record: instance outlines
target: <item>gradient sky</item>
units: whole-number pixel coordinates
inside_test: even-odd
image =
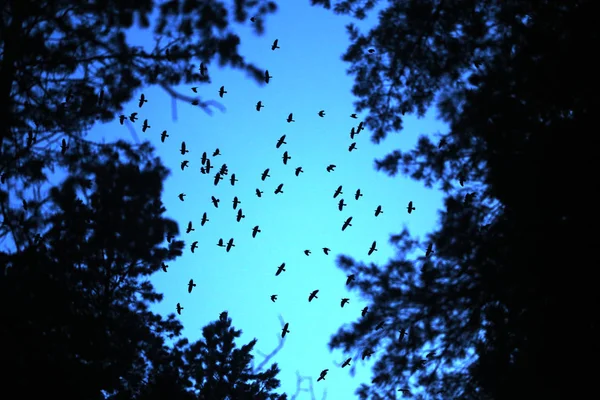
[[[360,383],[371,381],[370,363],[364,362],[355,354],[330,353],[326,344],[339,327],[360,317],[360,311],[367,303],[356,293],[345,290],[346,275],[335,266],[336,255],[345,254],[360,260],[383,264],[395,254],[387,239],[407,225],[412,233],[422,238],[436,226],[442,194],[403,177],[392,178],[374,170],[374,161],[395,149],[410,150],[421,133],[447,132],[448,128],[431,112],[423,119],[406,116],[403,133],[391,135],[379,145],[372,144],[368,129],[355,136],[358,149],[350,153],[350,129],[361,120],[348,117],[353,113],[352,77],[346,75],[347,64],[340,60],[349,43],[344,26],[351,20],[303,1],[279,1],[279,12],[267,19],[264,36],[254,36],[246,24],[237,26],[242,42],[240,51],[249,60],[267,69],[273,77],[268,85],[261,87],[242,72],[208,65],[211,83],[200,85],[199,93],[204,100],[218,100],[226,109],[209,116],[197,107],[179,101],[177,107],[178,121],[172,121],[170,97],[161,88],[149,87],[142,90],[149,100],[140,110],[136,103],[140,93],[125,108],[126,114],[137,110],[140,119],[133,126],[139,139],[152,141],[165,165],[171,169],[163,195],[168,217],[180,222],[181,238],[186,244],[183,256],[171,263],[167,274],[161,271],[151,279],[165,300],[152,308],[165,315],[174,312],[178,301],[185,307],[180,318],[185,327],[183,334],[193,341],[201,336],[201,328],[218,317],[220,312],[227,309],[235,327],[243,330],[240,345],[257,337],[256,350],[267,354],[278,345],[281,331],[280,315],[291,325],[282,350],[270,361],[279,363],[282,388],[292,398],[296,390],[296,372],[313,377],[316,397],[320,400],[325,389],[329,399],[351,399]],[[131,132],[117,121],[93,128],[89,139],[110,141],[120,138],[132,140]],[[218,147],[223,155],[210,158],[215,168],[210,175],[200,174],[202,152],[212,153]],[[130,39],[137,45],[153,46],[152,32],[135,32]],[[215,187],[212,178],[223,163],[229,166],[229,175]],[[357,367],[355,378],[338,365],[349,356]],[[231,203],[237,195],[246,218],[238,223]],[[234,237],[236,246],[228,254],[215,243]],[[315,383],[320,371],[330,368],[326,381]],[[353,215],[352,226],[342,233],[342,222]],[[198,286],[188,295],[186,285],[192,277]],[[308,304],[308,294],[319,288],[319,298]],[[282,164],[282,154],[286,149],[292,157],[287,166]],[[184,158],[178,151],[183,140],[190,151]],[[287,144],[276,150],[275,143],[285,133]],[[259,178],[264,168],[270,168],[270,176],[264,183]],[[142,134],[141,123],[147,117],[152,128]],[[379,250],[370,256],[366,253],[374,239]],[[358,24],[365,29],[377,21],[372,17]],[[409,216],[405,208],[411,199],[417,209]],[[287,271],[276,277],[276,268],[285,261]],[[217,91],[222,84],[229,93],[219,100]],[[342,184],[344,194],[333,200],[334,190]],[[348,204],[341,213],[336,206],[340,197]],[[191,219],[196,231],[186,235],[185,228]],[[284,182],[284,194],[274,195],[274,188]],[[188,247],[196,239],[200,246],[193,255]],[[250,234],[255,224],[262,230],[254,240]],[[210,220],[203,228],[199,220],[206,211]],[[221,200],[218,210],[210,203],[213,195]],[[365,194],[357,202],[353,196],[358,187]],[[280,50],[271,51],[272,40],[279,39]],[[385,212],[376,218],[373,210],[380,204]],[[189,168],[181,172],[180,161],[189,159]],[[301,165],[305,172],[296,178],[293,169]],[[160,133],[166,129],[170,137],[161,144]],[[189,86],[176,88],[181,92],[193,96]],[[334,173],[324,170],[329,163],[338,165]],[[233,187],[228,180],[233,172],[239,180]],[[351,302],[342,309],[340,299],[348,296]],[[265,107],[258,113],[254,105],[261,99]],[[293,112],[296,122],[286,123],[288,113]],[[256,187],[264,191],[262,199],[255,195]],[[333,250],[327,257],[320,248],[328,247]],[[310,399],[309,393],[301,393],[296,399]],[[186,195],[184,203],[176,197],[183,191]],[[275,304],[269,299],[272,293],[279,295]],[[317,114],[322,108],[326,114],[322,119]],[[256,364],[263,359],[256,351]],[[303,252],[306,248],[313,252],[308,257]]]

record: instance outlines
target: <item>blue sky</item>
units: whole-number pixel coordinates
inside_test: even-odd
[[[165,294],[163,302],[153,307],[157,313],[173,313],[179,301],[184,308],[180,318],[185,327],[183,334],[193,341],[201,336],[201,328],[218,317],[220,312],[227,309],[235,327],[244,331],[239,344],[258,338],[255,349],[267,354],[278,345],[281,329],[279,314],[291,325],[282,350],[271,360],[281,367],[282,390],[291,395],[296,391],[296,372],[313,378],[318,400],[325,389],[329,399],[355,399],[354,390],[363,382],[371,383],[370,364],[356,358],[357,372],[354,378],[338,366],[345,358],[357,356],[328,351],[327,344],[332,334],[340,327],[357,319],[366,303],[357,293],[345,290],[346,275],[335,266],[337,254],[351,255],[354,259],[383,264],[395,254],[388,240],[390,234],[400,232],[405,224],[415,236],[423,237],[436,226],[442,194],[401,176],[393,178],[374,170],[374,161],[395,149],[410,150],[421,133],[446,132],[448,128],[430,112],[424,120],[406,116],[403,133],[391,135],[379,145],[372,144],[368,129],[356,136],[357,151],[348,152],[350,129],[361,120],[348,117],[353,113],[352,77],[346,75],[347,64],[340,60],[349,43],[344,26],[351,20],[303,1],[280,1],[278,12],[267,19],[264,36],[253,36],[247,24],[238,26],[242,42],[240,52],[250,60],[269,70],[273,78],[269,84],[262,87],[247,78],[245,73],[208,65],[211,82],[197,89],[204,100],[218,100],[226,109],[209,116],[197,107],[179,101],[177,122],[171,119],[171,99],[161,88],[149,87],[142,91],[149,100],[140,110],[136,104],[139,92],[124,113],[138,111],[140,119],[134,124],[138,138],[152,142],[165,165],[172,170],[163,194],[167,215],[180,223],[181,238],[186,244],[183,256],[171,263],[167,274],[161,271],[151,278],[158,291]],[[117,121],[93,128],[89,138],[99,140],[132,139],[129,130]],[[218,147],[223,155],[210,158],[215,169],[208,175],[200,174],[202,152],[212,153]],[[223,162],[228,165],[229,175],[215,188],[212,177]],[[147,31],[130,37],[135,44],[152,46],[152,33]],[[232,205],[233,196],[239,197],[246,218],[237,223]],[[235,247],[228,253],[216,245],[219,238],[235,238]],[[315,383],[321,369],[330,368],[326,381]],[[417,210],[408,216],[405,205],[412,199]],[[342,222],[352,215],[352,226],[342,233]],[[192,277],[198,286],[188,295],[186,285]],[[308,304],[308,294],[319,288],[319,298]],[[270,176],[264,183],[259,178],[264,168],[270,168]],[[152,128],[142,134],[141,123],[147,117]],[[287,144],[276,150],[275,143],[284,133]],[[379,250],[370,256],[366,253],[374,239]],[[178,151],[184,140],[190,152],[184,157]],[[276,268],[285,261],[287,271],[276,277]],[[292,158],[286,166],[282,162],[282,153],[287,150]],[[229,93],[219,100],[217,91],[222,84]],[[342,184],[344,194],[333,200],[334,190]],[[284,194],[274,195],[274,188],[284,182]],[[347,205],[341,213],[336,205],[341,196]],[[199,221],[205,211],[210,221],[202,228]],[[187,221],[192,221],[196,231],[186,235]],[[251,230],[257,224],[262,232],[253,240]],[[197,240],[200,246],[193,255],[188,246]],[[218,210],[211,204],[211,195],[221,200]],[[279,39],[280,50],[271,51],[272,40]],[[358,24],[366,29],[376,20],[372,18]],[[180,161],[189,159],[189,168],[181,172]],[[380,204],[385,212],[376,218],[373,211]],[[234,173],[239,181],[233,187],[227,179]],[[338,165],[332,174],[324,170],[329,163]],[[364,195],[357,202],[353,195],[359,187]],[[293,170],[300,165],[305,172],[296,178]],[[265,107],[258,113],[254,105],[261,99]],[[161,144],[160,133],[167,129],[169,137]],[[341,309],[340,299],[350,297],[350,303]],[[192,95],[190,87],[181,86],[178,91]],[[255,196],[255,188],[265,191],[262,198]],[[176,197],[183,191],[186,195],[184,203]],[[275,304],[269,299],[272,293],[279,295]],[[291,111],[296,122],[285,122]],[[309,399],[308,393],[301,393],[297,399]],[[320,248],[332,248],[327,257]],[[313,252],[309,257],[302,253],[306,248]],[[316,114],[323,109],[326,114],[322,119]],[[256,352],[257,364],[263,358]]]

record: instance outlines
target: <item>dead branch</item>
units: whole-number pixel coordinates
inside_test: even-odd
[[[264,357],[263,361],[255,368],[254,369],[255,372],[261,371],[267,364],[283,347],[285,340],[280,336],[282,335],[278,335],[278,344],[275,348],[274,350],[267,354],[257,351],[260,355]],[[279,317],[281,323],[282,329],[285,324],[283,317],[280,314]]]
[[[296,392],[292,395],[290,400],[296,400],[301,392],[306,392],[310,394],[311,400],[316,400],[313,384],[313,378],[310,376],[301,376],[299,371],[296,371],[297,379],[297,383]],[[323,392],[322,400],[326,399],[327,392],[325,388]],[[302,387],[302,383],[305,381],[309,382],[308,383],[308,387]]]

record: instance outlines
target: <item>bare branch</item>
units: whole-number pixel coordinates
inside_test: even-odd
[[[306,392],[310,394],[311,400],[316,400],[313,384],[313,378],[310,376],[302,376],[299,371],[296,371],[297,381],[296,392],[291,396],[290,400],[296,400],[301,392]],[[322,400],[325,400],[327,392],[325,388],[323,392]],[[303,380],[308,382],[308,387],[302,387]]]
[[[180,93],[176,91],[171,87],[165,84],[160,84],[161,87],[174,99],[183,101],[190,104],[194,101],[198,101],[199,102],[198,106],[209,115],[213,114],[211,106],[219,109],[223,112],[227,109],[219,102],[213,100],[203,101],[198,98],[188,96]]]
[[[278,336],[279,342],[275,349],[268,354],[260,353],[264,358],[264,360],[253,370],[257,371],[261,371],[267,364],[283,347],[285,340],[279,334]],[[283,317],[280,314],[279,317],[281,323],[282,329],[285,324]]]

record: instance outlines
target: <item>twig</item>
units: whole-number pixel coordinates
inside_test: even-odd
[[[283,347],[284,343],[284,339],[280,337],[279,338],[279,342],[275,349],[268,354],[260,353],[264,358],[264,360],[255,368],[253,368],[255,372],[261,371],[265,366]],[[283,317],[280,314],[279,318],[283,329],[284,324],[285,325]]]

